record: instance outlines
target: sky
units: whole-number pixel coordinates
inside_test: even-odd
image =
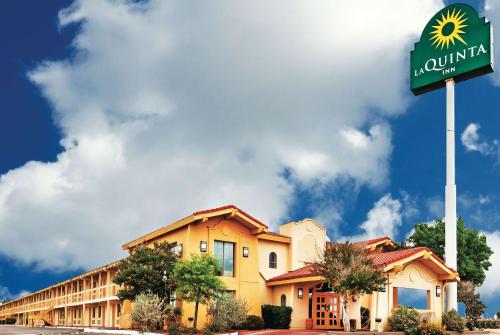
[[[448,2],[435,0],[381,1],[285,1],[221,2],[216,6],[182,0],[162,1],[61,1],[40,2],[11,0],[0,2],[0,37],[3,42],[0,63],[0,295],[12,299],[125,256],[121,244],[197,211],[233,203],[276,229],[283,222],[311,217],[326,227],[331,240],[357,240],[386,235],[402,242],[416,225],[444,217],[445,156],[445,91],[441,89],[416,97],[409,90],[409,53],[428,20]],[[500,247],[500,72],[456,84],[456,145],[458,212],[468,227],[480,230],[496,253],[492,257],[492,266],[480,291],[490,315],[500,307]],[[495,24],[500,21],[500,5],[493,1],[466,1]]]

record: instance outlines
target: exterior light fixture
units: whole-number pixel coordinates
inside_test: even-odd
[[[249,248],[247,247],[243,247],[243,257],[248,257],[249,255]]]
[[[303,288],[298,288],[298,298],[301,299],[303,298]]]
[[[202,252],[206,252],[207,250],[207,241],[200,241],[200,251]]]
[[[436,297],[440,297],[441,295],[441,286],[436,286]]]
[[[183,245],[181,242],[179,245],[178,243],[177,250],[179,256],[182,255],[183,251]]]

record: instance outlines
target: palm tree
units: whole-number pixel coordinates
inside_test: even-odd
[[[318,261],[312,263],[315,273],[322,276],[336,294],[340,294],[342,301],[343,323],[345,331],[350,331],[350,325],[348,311],[349,302],[351,297],[369,293],[370,294],[375,291],[384,291],[386,282],[386,279],[380,270],[373,267],[371,260],[367,255],[364,248],[348,242],[344,243],[328,243]]]

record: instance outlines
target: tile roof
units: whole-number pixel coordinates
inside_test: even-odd
[[[389,252],[383,252],[375,254],[370,255],[367,257],[371,258],[372,262],[374,266],[379,267],[379,266],[384,267],[388,265],[403,259],[414,255],[420,252],[426,250],[430,249],[423,247],[418,247],[416,248],[406,249],[393,251]]]
[[[313,270],[313,266],[311,265],[307,265],[303,267],[286,273],[269,279],[267,282],[272,282],[286,280],[301,278],[306,277],[314,276]]]
[[[428,247],[417,247],[415,248],[399,250],[388,252],[383,252],[367,256],[370,257],[374,266],[377,267],[384,267],[396,262],[412,256],[422,251],[427,251],[432,252]],[[281,275],[276,277],[271,278],[266,282],[271,282],[294,279],[315,276],[312,265],[308,265],[298,269]],[[432,253],[432,256],[447,268],[452,271],[456,272],[455,270],[447,266],[443,260],[438,256],[436,254]]]
[[[273,232],[266,232],[265,234],[276,236],[280,237],[289,238],[291,237],[289,236]]]
[[[389,237],[385,236],[383,237],[381,237],[373,239],[362,241],[352,243],[355,245],[363,246],[367,246],[376,243],[386,240],[391,240]]]
[[[427,247],[416,247],[414,248],[398,250],[390,252],[386,252],[370,255],[369,256],[372,260],[374,266],[385,266],[414,255],[422,251],[427,251],[431,253],[433,258],[435,259],[443,265],[448,269],[454,272],[457,271],[447,265],[440,257]]]
[[[220,207],[206,210],[205,210],[194,212],[193,215],[194,216],[205,214],[207,214],[223,210],[230,209],[234,209],[238,211],[240,213],[254,221],[263,226],[267,228],[268,228],[268,226],[259,220],[252,216],[247,213],[236,206],[234,205],[228,205]]]

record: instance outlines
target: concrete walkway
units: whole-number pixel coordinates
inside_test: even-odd
[[[13,325],[0,325],[0,334],[44,334],[42,335],[49,334],[62,334],[66,335],[75,334],[80,334],[81,330],[73,328],[45,327],[40,328],[36,327],[29,327]]]

